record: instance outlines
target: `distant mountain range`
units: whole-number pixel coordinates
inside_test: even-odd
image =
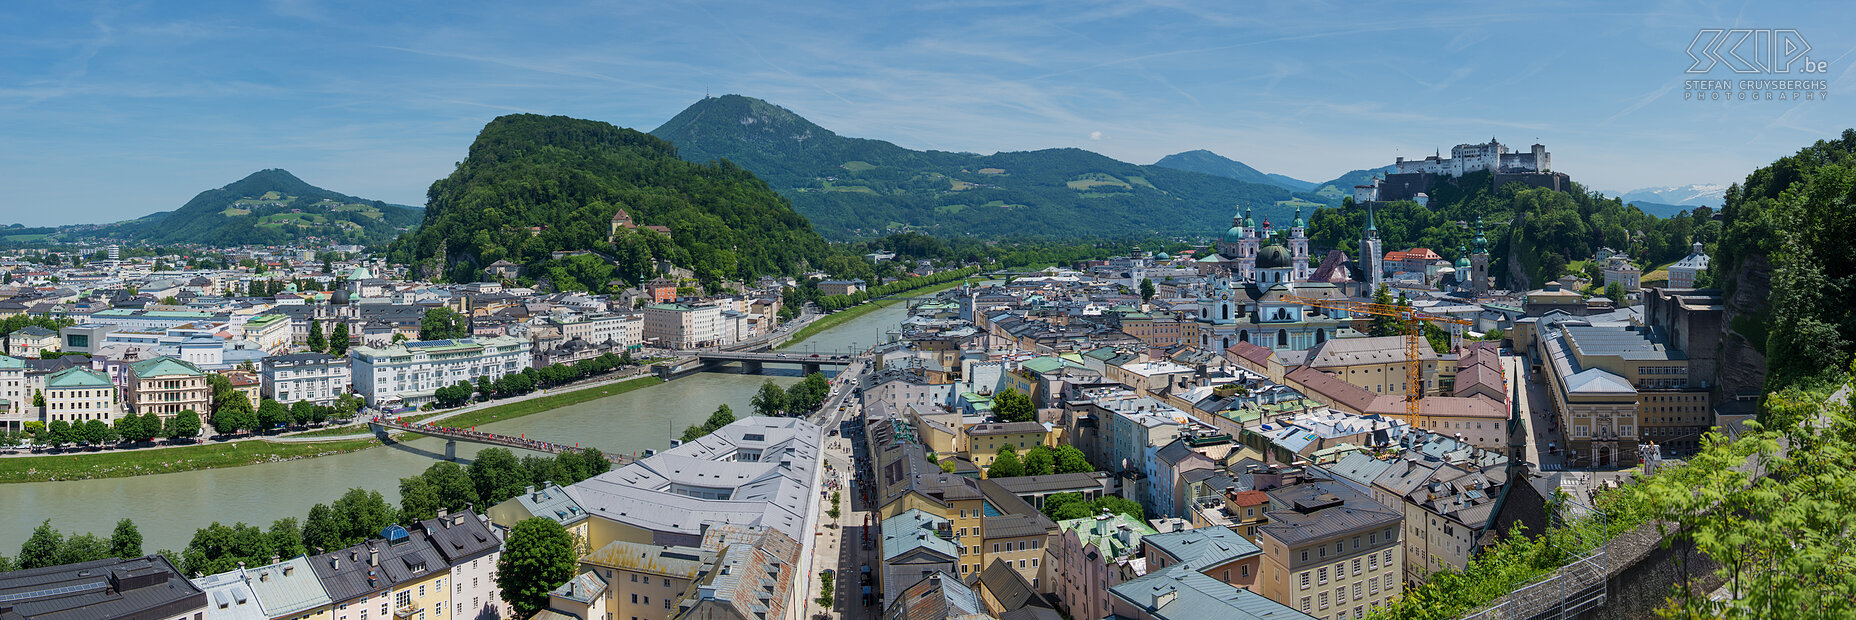
[[[73,237],[166,244],[188,243],[209,244],[235,243],[257,245],[310,242],[370,244],[385,243],[420,221],[422,209],[355,197],[312,186],[283,169],[265,169],[222,187],[202,192],[178,209],[97,227],[79,227],[67,234]]]
[[[1721,207],[1727,185],[1715,184],[1692,184],[1690,185],[1644,188],[1623,192],[1606,192],[1616,195],[1626,203],[1651,203],[1682,206],[1690,208],[1701,206]]]
[[[1247,182],[1277,185],[1293,191],[1312,191],[1318,188],[1317,184],[1278,174],[1264,173],[1241,162],[1224,157],[1208,150],[1199,149],[1166,156],[1152,165],[1225,177]]]
[[[698,162],[725,159],[755,174],[784,196],[827,237],[845,239],[910,229],[939,235],[1085,237],[1136,237],[1154,234],[1204,233],[1220,229],[1240,205],[1256,208],[1258,217],[1285,218],[1296,208],[1336,204],[1339,198],[1294,190],[1281,183],[1311,184],[1284,177],[1252,181],[1165,166],[1141,166],[1077,148],[987,154],[910,150],[885,141],[843,137],[777,105],[749,97],[730,95],[701,99],[650,133],[673,143],[682,159]]]

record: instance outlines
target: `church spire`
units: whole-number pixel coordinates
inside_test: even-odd
[[[1372,205],[1368,203],[1368,220],[1365,228],[1368,238],[1377,238],[1377,232]]]

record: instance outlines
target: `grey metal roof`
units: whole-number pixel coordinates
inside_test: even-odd
[[[1262,553],[1261,549],[1227,526],[1213,526],[1175,532],[1143,536],[1142,542],[1182,563],[1189,564],[1198,569],[1207,569]]]
[[[1333,506],[1305,512],[1293,509],[1273,510],[1267,513],[1270,522],[1257,530],[1292,548],[1310,542],[1358,531],[1397,525],[1403,517],[1396,511],[1385,507],[1340,483],[1305,483],[1268,491],[1273,505],[1295,506],[1298,501],[1320,501],[1324,495],[1339,499],[1342,503]]]
[[[918,509],[911,509],[893,517],[881,520],[881,558],[887,562],[918,549],[925,549],[950,558],[958,558],[960,554],[959,548],[950,540],[941,537],[941,533],[951,522]]]
[[[313,571],[307,558],[300,556],[273,564],[247,569],[246,574],[248,583],[265,613],[272,617],[293,615],[332,603],[330,597]]]
[[[1111,588],[1112,595],[1137,607],[1156,620],[1204,620],[1214,618],[1222,620],[1275,620],[1304,619],[1308,616],[1262,596],[1207,576],[1187,565],[1182,564],[1169,566]]]
[[[803,420],[754,416],[739,420],[702,438],[568,487],[567,494],[588,514],[650,530],[700,536],[705,524],[724,523],[775,527],[796,540],[809,534],[803,532],[805,517],[813,502],[812,476],[819,463],[819,426]],[[699,497],[698,492],[714,495],[715,499]]]

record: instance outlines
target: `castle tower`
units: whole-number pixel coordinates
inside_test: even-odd
[[[1374,221],[1372,207],[1368,204],[1368,220],[1359,247],[1360,254],[1358,262],[1363,272],[1369,288],[1368,295],[1382,282],[1383,265],[1382,267],[1383,254]]]
[[[1310,271],[1309,264],[1310,259],[1308,240],[1305,233],[1306,226],[1299,206],[1291,226],[1290,237],[1288,243],[1294,267],[1293,272],[1293,278],[1297,283],[1306,281]]]
[[[1477,228],[1476,235],[1473,241],[1473,250],[1470,256],[1470,289],[1472,293],[1479,296],[1487,293],[1489,286],[1489,263],[1490,259],[1487,248],[1487,240],[1484,234],[1482,221],[1480,216],[1477,221]]]

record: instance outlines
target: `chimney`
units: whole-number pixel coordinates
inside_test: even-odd
[[[448,515],[448,511],[445,507],[440,507],[437,511],[437,517],[442,519]]]
[[[268,578],[270,574],[270,570],[260,572],[260,582],[268,582]]]
[[[293,566],[289,565],[285,565],[282,570],[283,576],[287,577],[291,575],[293,571]]]
[[[370,547],[369,552],[369,566],[378,566],[378,550],[374,548]]]
[[[331,559],[331,565],[332,569],[339,570],[341,565],[339,556],[332,556]]]

